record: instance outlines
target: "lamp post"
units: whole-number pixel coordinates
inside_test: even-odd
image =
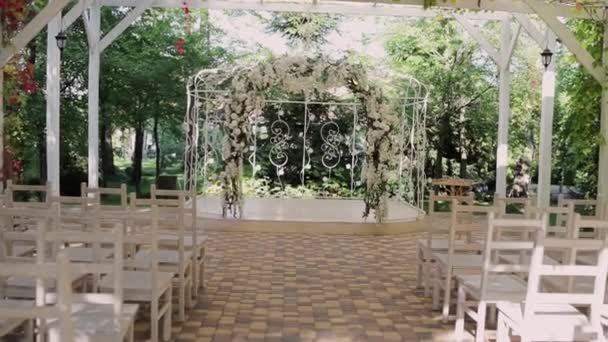
[[[67,37],[63,30],[61,30],[55,37],[57,44],[58,48],[62,53],[65,48],[67,43]]]
[[[553,53],[548,47],[544,49],[541,54],[542,63],[544,66],[546,71],[552,61]]]

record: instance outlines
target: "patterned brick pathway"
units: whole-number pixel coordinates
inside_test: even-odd
[[[415,262],[414,258],[416,234],[385,236],[341,236],[294,234],[242,233],[210,233],[205,294],[195,309],[189,311],[187,322],[175,322],[173,328],[174,341],[422,341],[450,341],[454,324],[442,324],[439,313],[431,310],[431,300],[422,296],[420,291],[415,289]],[[146,335],[146,321],[138,323],[136,336]]]

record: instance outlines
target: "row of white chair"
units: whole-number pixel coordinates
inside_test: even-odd
[[[125,260],[126,271],[122,274],[124,299],[129,302],[146,302],[151,304],[151,332],[153,341],[157,341],[160,319],[164,321],[164,334],[170,334],[172,281],[178,290],[178,315],[180,320],[185,320],[185,307],[192,307],[203,285],[205,238],[196,225],[196,202],[194,196],[190,196],[191,208],[186,208],[186,199],[188,194],[178,191],[151,189],[151,199],[139,199],[133,194],[129,195],[128,205],[125,209],[122,199],[119,206],[101,206],[100,194],[119,194],[123,193],[124,186],[121,190],[111,189],[102,189],[91,191],[93,197],[50,197],[50,205],[11,202],[10,207],[22,208],[27,211],[20,215],[8,215],[4,218],[7,223],[3,240],[7,258],[19,259],[32,253],[23,253],[23,248],[15,254],[17,240],[33,242],[32,233],[36,231],[28,228],[28,222],[35,218],[35,212],[44,212],[45,208],[55,213],[56,217],[53,227],[63,227],[90,232],[102,231],[105,226],[120,224],[126,235],[125,241],[128,260]],[[71,246],[63,250],[72,261],[85,262],[109,258],[112,254],[105,246],[85,244],[85,246]],[[112,275],[106,275],[93,282],[95,287],[103,292],[112,289]],[[158,213],[159,217],[155,224],[157,234],[151,234],[149,215],[153,206]],[[90,224],[88,219],[94,211],[103,217],[95,224]],[[32,189],[21,187],[9,192],[11,196],[16,191],[28,191]],[[73,279],[73,285],[80,279]]]
[[[0,325],[6,328],[1,331],[1,336],[9,333],[25,323],[27,339],[31,341],[35,333],[41,341],[133,341],[133,326],[138,308],[138,304],[123,304],[123,246],[124,240],[123,227],[117,225],[111,230],[91,232],[79,232],[64,229],[56,225],[56,211],[56,207],[45,209],[0,208],[0,216],[3,220],[8,217],[26,217],[36,220],[36,227],[32,232],[20,234],[35,234],[36,252],[33,262],[18,262],[12,258],[3,257],[0,264],[0,272],[3,277],[3,298],[0,302]],[[60,247],[70,243],[108,245],[112,246],[112,259],[84,263],[70,262],[68,252]],[[109,291],[102,293],[96,291],[90,292],[72,293],[75,279],[82,279],[92,275],[103,275],[113,280]],[[29,284],[34,286],[27,292],[16,292],[10,290],[18,285]],[[96,213],[92,213],[88,220],[95,222],[102,218]],[[156,209],[151,216],[151,226],[154,226],[158,213]],[[18,233],[13,233],[13,238],[19,238]],[[2,231],[3,237],[10,233]],[[59,251],[53,256],[54,248]]]
[[[541,210],[534,207],[531,200],[518,199],[508,204],[521,204],[522,212],[518,214],[507,214],[507,203],[510,199],[497,198],[493,207],[472,205],[471,198],[452,198],[450,230],[439,229],[447,238],[437,239],[435,229],[429,232],[426,239],[417,240],[418,270],[418,284],[425,287],[426,296],[432,287],[434,309],[440,307],[440,291],[444,292],[442,313],[445,321],[450,317],[449,312],[454,281],[459,283],[456,332],[457,336],[462,336],[463,320],[465,312],[477,322],[477,340],[482,341],[485,335],[486,305],[493,305],[506,298],[512,300],[520,299],[526,292],[525,277],[515,277],[511,274],[527,275],[531,258],[532,242],[539,231],[554,237],[577,239],[583,228],[593,229],[598,232],[608,225],[605,221],[599,220],[581,219],[580,215],[574,215],[574,204],[561,202],[560,207],[546,208]],[[515,266],[504,268],[506,273],[488,282],[481,271],[489,266],[487,257],[491,256],[495,259]],[[573,265],[582,258],[572,249],[561,249],[562,258],[558,261],[548,256],[543,256],[542,261],[553,266],[564,264]],[[550,227],[548,222],[541,223],[533,218],[554,215],[556,224]],[[487,233],[490,226],[485,218],[489,216],[493,220],[498,220],[497,229]],[[474,236],[486,232],[485,243]],[[476,312],[468,309],[471,303],[478,303]],[[506,290],[506,297],[504,293],[496,294],[496,287]],[[497,239],[493,248],[488,237]],[[502,246],[508,246],[506,255],[500,250]],[[496,316],[492,311],[489,317],[493,320]],[[601,206],[597,207],[594,211],[601,212]],[[508,237],[508,242],[502,242],[504,237]],[[514,249],[519,249],[518,253],[514,253]],[[493,286],[483,287],[489,283]],[[517,221],[507,222],[511,219]]]

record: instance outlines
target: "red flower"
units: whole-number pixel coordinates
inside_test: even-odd
[[[22,90],[30,94],[32,94],[36,92],[37,88],[37,84],[33,80],[27,79],[22,85]]]
[[[184,39],[180,37],[181,38],[178,38],[176,42],[175,47],[177,53],[182,54],[185,52],[184,45]]]

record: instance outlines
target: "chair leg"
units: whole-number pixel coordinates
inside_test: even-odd
[[[129,330],[127,334],[127,341],[130,342],[134,342],[134,322],[131,322],[130,327],[129,325]]]
[[[194,291],[191,292],[193,292],[193,296],[195,299],[198,298],[199,293],[198,293],[200,278],[199,272],[200,270],[198,266],[198,256],[199,258],[198,252],[193,251],[192,256],[193,254],[192,260],[193,282],[193,287]]]
[[[497,337],[496,342],[508,342],[509,340],[509,329],[505,321],[504,317],[502,313],[498,313],[497,330]]]
[[[457,341],[461,341],[463,337],[464,331],[464,324],[466,304],[466,293],[463,286],[459,284],[458,288],[457,311],[456,321],[455,326],[455,337]]]
[[[25,328],[25,337],[26,341],[31,342],[35,341],[34,340],[34,328],[35,330],[34,324],[34,320],[30,319],[26,321]]]
[[[450,270],[449,269],[446,273],[444,292],[443,307],[442,312],[443,322],[446,324],[449,318],[450,304],[451,295],[452,279],[452,278]]]
[[[178,313],[179,321],[183,322],[184,320],[185,322],[185,311],[186,291],[186,287],[185,280],[182,273],[180,276],[178,294]]]
[[[476,325],[477,323],[476,331],[475,342],[484,342],[485,340],[485,328],[486,314],[487,304],[484,302],[480,301],[478,305],[477,314],[477,320]]]
[[[439,303],[439,299],[441,287],[441,283],[440,285],[441,280],[439,276],[439,269],[435,269],[435,272],[433,276],[432,297],[432,309],[435,310],[439,310],[440,305]]]
[[[423,253],[419,245],[417,243],[416,250],[416,259],[417,257],[416,263],[417,261],[416,268],[416,288],[419,289],[423,287],[423,270],[424,258]]]
[[[205,285],[205,266],[206,248],[203,246],[201,249],[200,255],[199,268],[199,288],[204,291]]]
[[[194,303],[193,290],[194,285],[193,282],[194,282],[192,273],[189,273],[187,278],[186,276],[186,292],[185,296],[186,300],[186,308],[190,309],[194,307]]]
[[[172,332],[171,330],[172,318],[172,288],[170,285],[166,293],[165,302],[168,307],[163,317],[163,341],[170,341]]]
[[[159,328],[159,323],[158,325],[159,316],[158,318],[159,312],[159,303],[157,298],[153,298],[151,302],[151,318],[150,316],[151,324],[151,342],[158,342]]]
[[[488,323],[491,325],[495,325],[497,322],[497,309],[495,304],[489,304],[489,312]]]
[[[424,285],[424,294],[427,298],[428,297],[432,296],[432,282],[433,280],[431,279],[432,265],[428,257],[429,256],[425,256],[425,259],[422,265],[422,273]]]

